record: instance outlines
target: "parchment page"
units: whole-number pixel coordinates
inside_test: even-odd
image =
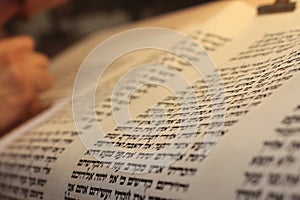
[[[107,130],[106,140],[94,140],[94,149],[86,149],[82,144],[78,136],[84,132],[78,133],[75,128],[70,104],[62,109],[58,114],[36,129],[17,139],[1,152],[0,167],[2,198],[31,199],[196,199],[202,198],[207,199],[231,199],[242,190],[249,189],[242,186],[243,174],[238,175],[239,180],[228,183],[221,182],[219,178],[226,181],[229,174],[226,167],[222,168],[222,159],[227,158],[222,156],[218,157],[218,153],[232,144],[222,140],[228,137],[232,138],[231,130],[234,125],[248,113],[252,115],[260,115],[263,106],[269,107],[271,103],[267,100],[273,97],[273,93],[286,92],[289,82],[296,80],[299,66],[299,28],[297,24],[300,15],[294,14],[283,14],[270,17],[249,17],[249,27],[237,34],[234,30],[222,36],[217,33],[207,35],[227,43],[211,57],[215,59],[224,82],[226,98],[222,104],[225,108],[212,110],[211,98],[218,100],[219,96],[209,93],[207,85],[185,61],[174,59],[172,55],[166,55],[155,57],[190,78],[197,97],[190,100],[183,109],[178,109],[174,95],[170,94],[159,88],[149,85],[137,92],[136,97],[132,104],[132,110],[140,111],[133,115],[133,119],[120,128],[113,125],[110,113],[110,106],[106,106],[107,92],[99,90],[99,104],[95,105],[98,112],[98,119]],[[140,164],[153,156],[152,152],[172,145],[177,149],[189,147],[183,154],[156,154],[154,160],[159,163],[169,159],[177,161],[170,164]],[[168,123],[162,125],[157,136],[147,137],[147,130],[142,124],[149,121],[146,115],[149,111],[154,113],[154,117],[163,119]],[[147,97],[149,104],[153,103],[152,99],[159,105],[164,107],[168,112],[161,113],[154,107],[149,107],[147,103],[141,104],[143,97]],[[146,71],[145,74],[150,74],[157,78],[164,78],[165,83],[173,80],[160,71]],[[232,14],[232,10],[247,9],[239,4],[233,4],[232,8],[223,13],[220,17]],[[128,137],[122,130],[133,129],[141,133],[139,137]],[[212,154],[208,154],[216,144],[217,140],[205,140],[206,136],[213,138],[222,137]],[[199,130],[194,132],[184,132],[200,122]],[[87,121],[87,132],[91,122],[95,119],[87,115],[83,120]],[[206,77],[209,83],[214,83],[214,72],[211,76]],[[106,85],[111,84],[113,75],[108,78]],[[177,125],[186,120],[185,126]],[[119,148],[119,152],[111,149],[110,147]],[[217,174],[214,169],[225,172]],[[127,159],[127,162],[120,162],[120,159]],[[184,142],[192,137],[192,142]],[[173,143],[173,138],[181,142]],[[219,131],[210,131],[217,127]],[[274,26],[270,21],[277,21]],[[235,38],[229,37],[234,32]],[[195,102],[200,105],[195,108]],[[107,150],[102,149],[107,144]],[[116,80],[119,76],[114,73]],[[186,95],[184,89],[181,94]],[[174,137],[174,130],[178,133]],[[212,23],[212,28],[217,25]],[[138,84],[140,79],[136,78]],[[240,169],[237,163],[236,168]],[[225,121],[220,120],[225,117]]]

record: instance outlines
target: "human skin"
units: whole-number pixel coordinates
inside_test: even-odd
[[[4,130],[13,123],[17,121],[21,121],[38,110],[38,94],[47,89],[53,84],[53,80],[47,69],[49,62],[48,58],[44,55],[34,50],[34,40],[28,36],[20,36],[0,41],[0,99],[1,97],[0,106],[0,130]]]
[[[0,39],[0,122],[0,135],[9,128],[33,115],[35,113],[40,109],[38,101],[38,97],[39,93],[44,91],[53,85],[53,80],[47,68],[49,61],[47,56],[35,50],[35,43],[33,38],[29,36],[15,36],[17,37],[4,38]],[[63,0],[0,0],[0,28],[14,17],[31,17],[42,10],[49,9],[65,1]]]

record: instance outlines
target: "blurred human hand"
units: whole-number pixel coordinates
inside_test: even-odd
[[[21,15],[25,17],[31,17],[35,15],[39,12],[45,10],[50,9],[59,5],[66,1],[67,0],[23,0],[23,4],[20,10]]]
[[[7,128],[18,121],[24,120],[38,110],[38,93],[45,90],[51,86],[53,82],[51,75],[47,72],[47,66],[49,62],[48,58],[44,54],[34,51],[34,40],[28,36],[17,36],[19,37],[9,38],[4,40],[0,40],[0,99],[1,97],[0,106],[0,132]]]
[[[29,18],[44,10],[50,9],[61,4],[65,2],[67,0],[0,0],[0,26],[1,26],[6,22],[15,16]]]

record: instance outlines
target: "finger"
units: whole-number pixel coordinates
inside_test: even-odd
[[[1,98],[0,105],[1,114],[0,119],[0,129],[2,130],[15,122],[21,118],[23,114],[27,112],[31,107],[32,104],[37,100],[36,93],[33,89],[27,77],[24,73],[17,69],[17,67],[7,62],[0,62],[2,66],[0,69],[0,74],[1,90],[0,94]]]
[[[53,85],[54,81],[52,75],[46,70],[48,69],[38,68],[36,69],[30,73],[31,78],[32,82],[32,84],[34,88],[37,92],[41,92],[46,90],[50,88]]]
[[[0,54],[5,54],[10,52],[19,51],[23,51],[30,50],[34,49],[35,45],[35,43],[32,37],[23,35],[25,36],[21,36],[13,37],[9,38],[0,40]]]
[[[17,54],[12,54],[10,60],[13,62],[18,66],[19,70],[24,72],[24,73],[31,82],[33,88],[38,92],[44,91],[45,90],[52,86],[53,82],[53,79],[49,72],[48,73],[47,67],[49,63],[49,61],[48,57],[43,54],[36,52],[30,51],[32,52],[20,52]]]
[[[17,92],[19,93],[21,102],[20,102],[22,106],[25,106],[32,103],[35,98],[36,94],[35,90],[32,87],[29,74],[23,71],[19,70],[19,68],[16,64],[12,64],[11,68],[10,66],[12,72],[15,84],[13,88],[13,85],[12,84],[12,88],[18,89]]]
[[[11,53],[9,55],[11,62],[18,63],[18,66],[24,68],[28,70],[30,70],[33,68],[39,67],[43,68],[47,68],[47,67],[49,64],[49,58],[44,54],[34,51],[21,51],[17,52]]]

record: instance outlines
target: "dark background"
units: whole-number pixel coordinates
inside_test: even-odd
[[[110,27],[119,25],[153,16],[158,15],[208,2],[213,0],[69,0],[64,4],[53,10],[42,13],[30,19],[15,19],[9,23],[5,28],[6,35],[25,34],[31,34],[37,41],[37,48],[50,56],[54,55],[79,39],[94,31],[96,31]]]

